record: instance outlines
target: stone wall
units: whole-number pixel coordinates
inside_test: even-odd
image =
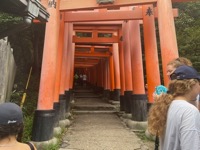
[[[16,66],[15,61],[13,55],[13,51],[11,47],[9,41],[8,43],[7,38],[3,38],[5,39],[0,39],[0,103],[2,103],[10,100],[10,96],[12,91],[14,80],[16,72]]]

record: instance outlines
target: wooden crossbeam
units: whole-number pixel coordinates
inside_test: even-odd
[[[60,3],[60,9],[61,11],[78,10],[94,9],[109,8],[117,8],[125,6],[140,5],[148,4],[152,4],[157,2],[157,0],[115,0],[115,2],[114,4],[100,5],[97,4],[96,0],[61,0]]]
[[[99,9],[106,8],[110,9],[122,7],[127,6],[142,5],[149,4],[153,4],[157,3],[157,0],[115,0],[114,4],[100,5],[97,4],[96,0],[61,0],[60,3],[60,10],[63,11],[80,10],[84,10]],[[172,0],[172,2],[183,2],[196,1],[198,0]]]
[[[94,30],[103,31],[101,30],[108,31],[116,31],[120,29],[121,27],[121,25],[117,26],[115,25],[111,26],[107,25],[84,25],[86,24],[81,25],[77,24],[78,25],[74,25],[73,29],[76,30],[91,30],[89,31]]]
[[[142,19],[142,10],[141,8],[137,8],[137,9],[130,11],[122,11],[104,12],[97,12],[79,13],[70,13],[66,12],[65,15],[65,22],[80,22],[85,21],[83,22],[96,21],[110,21],[127,20],[138,20]]]
[[[92,46],[90,45],[76,45],[75,48],[91,48]],[[101,49],[109,48],[109,46],[100,46],[96,45],[98,46],[93,46],[94,48],[103,48]]]
[[[102,37],[96,38],[98,37],[94,38],[96,37],[89,38],[91,37],[85,37],[87,38],[83,37],[80,38],[76,36],[73,36],[73,43],[118,43],[119,40],[118,37],[106,38]]]
[[[82,64],[83,65],[79,64],[74,64],[75,69],[76,68],[80,68],[93,67],[95,65]]]
[[[138,7],[133,10],[122,11],[118,11],[102,12],[92,12],[76,13],[72,13],[66,12],[65,15],[65,22],[84,22],[101,21],[116,21],[133,20],[141,20],[143,19],[143,15],[142,8],[141,8]],[[178,9],[173,9],[174,18],[178,16]],[[157,8],[155,8],[154,11],[154,17],[157,18]]]
[[[99,57],[103,58],[104,57],[108,57],[112,55],[109,53],[96,53],[98,52],[92,53],[85,53],[79,52],[75,52],[75,57],[89,57],[94,58]]]

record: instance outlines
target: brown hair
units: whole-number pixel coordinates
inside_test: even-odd
[[[175,68],[176,68],[182,65],[192,66],[192,62],[188,59],[184,57],[178,57],[180,58],[176,58],[170,61],[167,65],[171,65]]]
[[[21,142],[23,131],[24,126],[23,123],[13,123],[15,124],[1,125],[0,126],[0,140],[5,138],[11,135],[13,135],[17,136],[17,140],[20,142]]]

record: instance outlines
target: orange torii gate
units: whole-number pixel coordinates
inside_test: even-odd
[[[51,140],[53,135],[53,128],[57,125],[59,120],[61,121],[65,119],[65,115],[69,110],[70,97],[73,86],[74,67],[88,67],[89,71],[89,81],[95,85],[98,80],[98,85],[104,88],[104,90],[116,91],[118,98],[120,90],[120,101],[121,109],[128,113],[132,113],[132,119],[136,121],[142,121],[146,120],[146,112],[147,114],[146,104],[147,97],[144,88],[144,79],[140,34],[140,25],[142,22],[144,31],[145,60],[149,102],[153,102],[152,93],[156,85],[160,84],[160,74],[158,65],[157,46],[155,30],[155,18],[158,18],[162,61],[164,76],[164,83],[167,84],[168,80],[167,76],[165,75],[167,63],[172,59],[178,56],[178,51],[174,23],[174,17],[177,16],[177,10],[172,10],[172,2],[185,2],[189,0],[117,0],[112,3],[106,4],[97,3],[97,0],[78,0],[74,1],[68,0],[41,0],[41,2],[47,9],[50,14],[50,18],[46,26],[42,68],[39,94],[37,110],[35,111],[32,140],[41,142]],[[74,35],[74,31],[90,31],[94,37],[88,38],[80,38]],[[98,34],[104,31],[109,33],[113,33],[111,38],[98,38]],[[78,47],[84,48],[84,45],[89,46],[89,53],[75,52]],[[95,46],[103,46],[104,52],[95,52]],[[89,61],[83,65],[84,60],[79,59],[85,57],[95,59]],[[98,73],[101,73],[101,76],[94,76]],[[93,8],[93,12],[89,11]],[[99,66],[95,68],[92,66]]]

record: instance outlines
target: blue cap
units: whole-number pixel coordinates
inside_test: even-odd
[[[200,80],[200,75],[194,68],[190,66],[182,65],[183,66],[179,66],[170,76],[170,79],[173,80],[177,79],[176,80],[192,79],[196,79]]]
[[[156,87],[155,90],[155,94],[159,95],[163,93],[167,93],[167,89],[168,90],[165,86],[161,85],[160,85]]]
[[[9,103],[4,103],[0,104],[0,125],[4,125],[18,123],[22,123],[23,121],[23,115],[22,111],[20,107],[14,103],[7,102]]]

